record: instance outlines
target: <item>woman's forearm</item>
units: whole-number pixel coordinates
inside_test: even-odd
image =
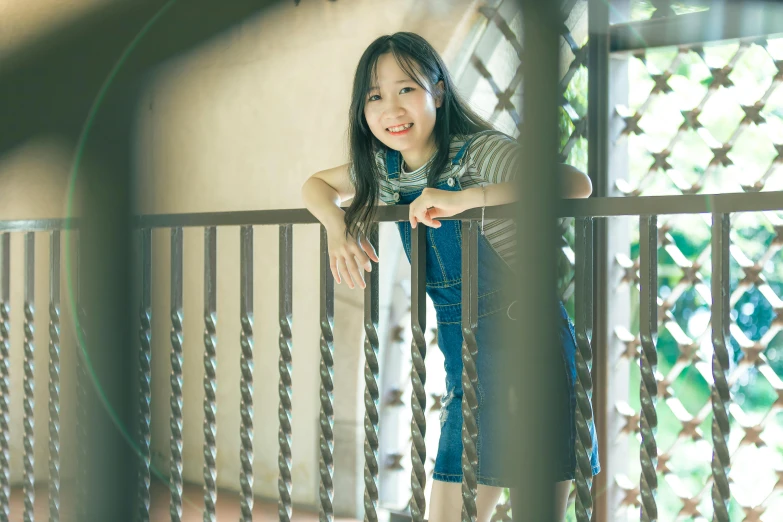
[[[483,206],[496,206],[511,203],[516,201],[514,184],[509,182],[483,186],[483,194],[482,187],[475,187],[463,190],[460,194],[460,197],[464,198],[464,204],[465,209],[479,208]]]
[[[344,211],[340,206],[341,201],[337,191],[324,181],[315,177],[311,177],[304,184],[301,190],[301,194],[304,205],[324,226],[329,231],[344,226]]]
[[[516,190],[513,182],[503,182],[505,183],[492,184],[484,186],[483,194],[481,186],[467,189],[461,192],[466,209],[479,208],[483,206],[495,206],[516,202]],[[561,197],[568,199],[589,197],[592,191],[592,186],[588,176],[570,165],[560,165],[560,177]]]

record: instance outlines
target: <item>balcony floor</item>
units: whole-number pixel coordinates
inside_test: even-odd
[[[169,520],[169,495],[165,485],[154,481],[151,488],[151,515],[150,520],[154,522],[164,522]],[[182,522],[202,522],[203,492],[201,486],[186,485],[184,489],[184,497],[194,505],[184,503]],[[218,494],[217,510],[218,520],[239,520],[240,514],[239,495],[233,492],[220,490]],[[270,503],[255,499],[253,513],[254,521],[261,522],[272,522],[278,520],[277,503]],[[48,490],[46,484],[36,487],[34,520],[48,521]],[[22,520],[24,507],[23,492],[21,487],[12,487],[10,520]],[[292,519],[298,522],[318,522],[318,513],[294,509]],[[62,492],[61,514],[63,522],[74,520],[71,516],[70,502],[68,502],[67,486],[64,485]],[[353,519],[347,518],[334,518],[335,522],[358,522]]]

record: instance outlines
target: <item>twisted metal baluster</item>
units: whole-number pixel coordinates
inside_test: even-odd
[[[77,404],[76,421],[78,462],[82,464],[77,467],[77,485],[75,514],[78,521],[87,520],[88,486],[88,466],[83,463],[88,463],[88,414],[89,406],[87,405],[89,384],[87,374],[85,356],[87,337],[87,314],[83,306],[84,302],[83,295],[83,273],[81,243],[81,237],[77,236],[75,248],[76,256],[76,315],[77,319],[76,344],[77,353],[76,370],[76,386]]]
[[[729,296],[729,249],[730,215],[721,213],[713,213],[712,236],[712,281],[711,285],[712,297],[712,339],[714,348],[712,373],[713,377],[713,386],[711,392],[711,398],[713,414],[712,426],[713,456],[711,465],[712,469],[713,483],[711,492],[714,512],[713,517],[714,522],[729,522],[728,506],[731,498],[729,481],[730,455],[727,443],[730,431],[728,412],[731,399],[727,378],[730,367],[728,339],[730,339],[729,327],[730,323],[729,316],[730,309]]]
[[[253,518],[252,514],[254,502],[253,491],[253,438],[254,434],[253,417],[253,372],[254,368],[253,349],[254,340],[253,335],[254,312],[253,303],[253,226],[243,226],[240,230],[240,315],[241,331],[240,336],[241,358],[240,364],[241,376],[240,386],[241,396],[240,410],[241,422],[240,437],[241,441],[240,456],[241,472],[240,476],[241,498],[241,510],[240,521],[245,522],[250,522]]]
[[[468,239],[462,243],[462,333],[463,337],[462,352],[462,361],[463,365],[461,379],[463,391],[462,410],[463,421],[461,432],[463,448],[461,462],[463,476],[462,487],[462,522],[475,522],[477,518],[477,505],[476,507],[478,462],[477,444],[478,440],[478,425],[476,419],[478,404],[476,391],[478,384],[477,362],[478,348],[476,336],[478,325],[478,225],[471,221],[462,221],[462,237]]]
[[[278,411],[279,425],[278,439],[279,445],[278,466],[279,470],[278,483],[278,513],[280,522],[290,522],[292,515],[292,478],[291,471],[292,451],[291,447],[292,435],[292,309],[292,291],[293,269],[292,265],[293,239],[293,225],[280,225],[279,234],[279,319],[280,323],[279,346],[280,353],[279,360],[279,407]]]
[[[139,433],[140,452],[142,457],[138,480],[138,514],[140,522],[149,522],[150,516],[150,442],[151,434],[150,430],[151,414],[150,406],[151,398],[151,390],[150,385],[151,377],[151,229],[143,229],[140,234],[141,246],[142,283],[141,301],[139,309]]]
[[[655,404],[657,397],[657,382],[655,376],[657,365],[657,321],[658,317],[657,298],[657,216],[640,216],[640,308],[641,370],[640,393],[641,412],[640,425],[641,437],[640,460],[641,466],[640,489],[641,496],[640,517],[643,522],[657,521],[658,513],[656,498],[658,482],[657,473],[658,451],[655,436],[658,424]]]
[[[77,379],[77,414],[78,462],[86,464],[88,457],[88,410],[86,402],[88,398],[88,378],[85,365],[80,354],[76,367]],[[76,516],[77,520],[85,520],[87,516],[88,488],[88,470],[86,465],[79,465],[77,472],[77,497]],[[82,330],[86,316],[85,312],[80,310],[78,314],[80,315],[79,322]]]
[[[320,456],[319,460],[320,476],[319,495],[320,499],[319,518],[320,522],[333,522],[333,498],[334,494],[333,477],[334,460],[333,456],[334,446],[334,406],[333,401],[334,379],[334,338],[333,334],[334,316],[334,279],[329,270],[329,260],[327,234],[325,228],[321,225],[320,294],[320,315],[321,337],[320,348],[321,352],[320,375],[321,379],[320,394]]]
[[[23,485],[24,505],[24,522],[32,522],[34,518],[35,481],[34,474],[34,408],[35,404],[34,389],[34,350],[34,317],[35,313],[34,296],[34,262],[35,232],[27,232],[25,236],[24,252],[25,256],[24,325],[24,462],[24,481]]]
[[[10,233],[0,233],[0,521],[8,522],[10,515],[10,429],[9,425],[10,417],[10,392],[9,388],[10,380],[9,370],[10,348]]]
[[[182,228],[171,228],[171,315],[172,327],[170,336],[172,348],[171,359],[172,372],[170,379],[172,393],[170,400],[171,412],[170,427],[171,431],[170,446],[171,451],[170,474],[170,517],[172,522],[180,522],[182,515],[183,480],[182,437],[183,425],[182,418],[183,396],[182,390],[183,380],[182,368],[183,364],[183,239]]]
[[[424,334],[426,327],[426,229],[422,225],[411,230],[411,282],[412,292],[411,315],[412,337],[411,350],[413,371],[411,372],[412,386],[411,402],[412,416],[411,426],[412,438],[411,456],[412,462],[411,487],[412,488],[411,513],[414,522],[423,522],[426,509],[425,489],[426,485],[426,476],[424,466],[426,459],[425,437],[426,433],[426,396],[425,392],[426,374],[425,360],[426,356],[426,342]]]
[[[217,341],[216,330],[217,315],[216,310],[216,227],[206,227],[204,231],[204,299],[205,303],[204,318],[205,322],[204,343],[205,347],[204,360],[204,422],[203,426],[204,436],[203,452],[204,456],[204,466],[203,473],[205,482],[204,491],[204,497],[205,507],[203,515],[204,522],[216,522],[216,507],[217,491],[216,480],[217,476],[216,461],[217,450],[216,441],[217,432],[216,413],[216,389],[217,385],[216,374],[216,345]]]
[[[50,299],[49,312],[50,316],[49,331],[50,338],[49,350],[49,450],[49,521],[58,522],[60,518],[60,231],[52,231],[50,238]]]
[[[76,368],[77,386],[76,392],[77,396],[77,424],[78,454],[77,461],[82,464],[77,466],[77,486],[75,511],[77,520],[87,520],[87,504],[89,500],[87,480],[89,476],[87,466],[82,463],[87,463],[89,458],[88,449],[88,408],[86,402],[88,398],[88,378],[85,364],[82,360],[82,355],[79,355]],[[85,324],[81,322],[86,318],[86,313],[78,311],[80,325]]]
[[[576,458],[575,482],[576,486],[576,500],[575,513],[579,522],[589,522],[592,515],[593,501],[591,493],[592,481],[592,467],[590,458],[593,443],[590,429],[593,422],[591,405],[592,401],[592,351],[591,347],[593,316],[593,218],[577,218],[576,223],[576,258],[577,266],[575,296],[575,315],[576,345],[575,360],[577,379],[575,386],[576,398],[575,420],[577,435],[575,452]]]
[[[378,263],[372,262],[372,270],[366,280],[366,285],[364,293],[364,317],[365,339],[364,345],[365,361],[365,392],[364,396],[365,412],[365,437],[364,450],[365,460],[364,475],[365,489],[364,496],[365,522],[378,522],[377,507],[379,495],[378,486],[378,479],[379,469],[378,456],[379,440],[378,436],[379,414],[379,386],[378,382],[379,370],[378,352],[379,348],[379,341],[377,328],[379,319],[379,274]],[[373,223],[368,237],[377,253],[378,249],[378,223]]]

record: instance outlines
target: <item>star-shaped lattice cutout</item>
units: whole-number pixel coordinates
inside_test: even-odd
[[[654,83],[654,85],[651,91],[651,94],[666,94],[673,91],[671,87],[669,86],[668,81],[671,77],[671,73],[668,71],[660,74],[654,74],[650,75]]]
[[[632,506],[637,508],[641,506],[640,498],[640,491],[639,487],[634,486],[628,478],[622,475],[617,477],[616,482],[618,486],[623,492],[623,497],[620,501],[620,506]]]
[[[654,171],[665,171],[669,170],[673,168],[667,159],[670,157],[671,153],[667,148],[659,152],[655,152],[651,153],[654,160],[652,165],[649,168],[649,170]]]
[[[728,157],[728,153],[730,152],[732,147],[728,144],[725,144],[717,148],[712,149],[713,157],[708,165],[715,166],[719,165],[724,166],[728,166],[733,165],[733,161]]]
[[[386,406],[404,406],[404,402],[402,399],[404,395],[404,390],[397,388],[393,388],[387,392],[386,397]]]
[[[683,122],[679,129],[680,131],[693,130],[697,130],[703,127],[701,123],[698,118],[701,114],[701,110],[699,108],[695,108],[690,110],[684,111],[680,111],[683,118]]]
[[[399,471],[404,470],[402,463],[402,461],[405,456],[400,453],[392,453],[386,455],[385,463],[384,468],[389,471]]]
[[[766,119],[761,115],[761,112],[764,108],[764,103],[758,102],[754,104],[749,106],[745,105],[740,105],[745,114],[742,123],[753,123],[759,125],[766,123]]]
[[[733,67],[726,65],[720,68],[709,68],[712,75],[712,81],[709,86],[709,89],[717,89],[722,86],[727,87],[733,86],[734,84],[729,76],[733,71]]]
[[[404,340],[403,335],[405,328],[400,325],[396,325],[391,328],[390,337],[391,342],[396,343],[402,343]]]
[[[622,131],[621,134],[626,136],[632,134],[640,135],[644,133],[643,129],[639,125],[642,115],[637,112],[629,116],[623,117],[623,119],[625,126]]]

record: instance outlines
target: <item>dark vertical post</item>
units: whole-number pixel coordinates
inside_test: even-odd
[[[602,472],[593,480],[594,504],[594,521],[611,520],[623,492],[611,478],[624,471],[628,442],[617,440],[618,420],[613,408],[619,398],[627,398],[629,391],[629,361],[620,358],[625,346],[612,333],[615,325],[630,325],[630,294],[628,288],[615,288],[621,268],[614,262],[614,253],[630,251],[630,224],[627,218],[597,218],[595,224],[594,257],[595,310],[592,342],[595,360],[593,371],[595,390],[593,401]],[[626,22],[630,14],[630,0],[590,0],[588,6],[588,29],[589,33],[588,66],[588,172],[593,184],[593,196],[608,197],[615,195],[614,182],[627,177],[628,163],[627,141],[621,136],[622,120],[613,116],[615,106],[628,103],[628,57],[610,55],[609,28],[612,23]]]
[[[292,515],[292,476],[291,471],[292,451],[292,312],[293,272],[293,225],[280,225],[279,238],[279,319],[280,323],[279,346],[279,402],[278,417],[279,421],[278,492],[278,513],[280,522],[290,522]]]
[[[609,193],[607,172],[608,166],[608,137],[610,82],[609,70],[610,66],[609,39],[609,3],[602,1],[590,1],[588,7],[588,122],[588,176],[592,179],[593,193],[598,196],[605,196]]]
[[[655,435],[658,423],[656,407],[657,383],[655,373],[657,369],[657,333],[658,311],[657,301],[658,295],[657,263],[658,233],[656,216],[639,216],[640,236],[640,331],[641,347],[640,368],[641,372],[640,389],[640,402],[641,408],[640,427],[641,437],[640,460],[641,467],[640,484],[641,503],[640,510],[640,521],[651,522],[658,520],[658,512],[656,499],[658,482],[657,475],[658,450]]]
[[[319,462],[320,474],[320,484],[319,491],[320,503],[319,516],[320,522],[332,522],[334,515],[333,505],[334,489],[333,481],[334,465],[334,402],[333,397],[334,381],[334,279],[329,269],[330,263],[328,249],[328,241],[326,229],[321,225],[320,230],[320,247],[321,251],[320,266],[320,318],[321,336],[320,349],[321,353],[320,372],[321,383],[320,392],[320,458]]]
[[[148,522],[150,506],[150,433],[151,412],[150,408],[151,396],[151,319],[152,315],[151,304],[151,229],[142,229],[140,233],[141,271],[141,301],[139,307],[139,420],[138,426],[139,430],[138,438],[141,459],[139,467],[138,490],[138,514],[140,522]]]
[[[88,462],[79,464],[88,466],[86,520],[130,521],[136,517],[136,488],[138,477],[138,464],[132,443],[135,428],[138,409],[136,378],[138,354],[134,317],[138,304],[133,302],[132,247],[135,235],[132,222],[132,195],[133,136],[138,85],[117,83],[103,100],[103,110],[90,124],[89,140],[83,143],[84,159],[78,174],[82,205],[79,210],[81,247],[84,253],[83,260],[84,309],[89,322],[87,329],[89,340],[87,369],[91,384],[99,393],[88,396]]]
[[[515,281],[511,282],[520,310],[512,337],[502,344],[500,364],[503,374],[503,387],[509,391],[503,413],[508,420],[506,445],[507,470],[514,478],[513,511],[524,520],[554,520],[554,491],[555,471],[551,464],[555,459],[554,434],[564,428],[554,412],[555,406],[566,400],[566,391],[555,384],[560,355],[555,326],[557,307],[555,262],[557,229],[558,184],[555,175],[558,150],[557,110],[558,102],[560,15],[557,2],[542,2],[538,0],[521,0],[523,28],[523,85],[520,173],[516,178],[518,200],[517,227],[518,258]],[[553,349],[532,349],[546,346]]]
[[[478,223],[471,221],[462,221],[462,291],[461,302],[463,343],[461,352],[463,365],[461,379],[463,394],[461,408],[463,421],[461,431],[461,438],[463,445],[461,464],[463,477],[462,484],[462,498],[463,504],[461,518],[462,522],[475,522],[477,518],[477,508],[476,501],[478,486],[477,480],[478,472],[478,399],[477,395],[478,381],[477,363],[478,353],[477,331],[478,327]]]
[[[714,350],[712,365],[713,384],[711,392],[711,400],[713,413],[712,426],[713,453],[711,466],[713,482],[712,488],[713,518],[714,522],[729,522],[729,514],[728,510],[731,494],[729,479],[730,467],[730,453],[728,447],[730,428],[728,413],[731,399],[727,378],[730,367],[729,351],[730,327],[730,287],[729,282],[730,214],[714,212],[712,216],[712,277],[711,290],[713,303],[711,321],[713,346]]]
[[[426,508],[425,490],[426,478],[424,467],[426,460],[426,447],[425,443],[426,427],[426,396],[425,392],[426,376],[425,360],[426,356],[426,342],[424,334],[426,329],[426,227],[421,225],[411,231],[411,321],[412,335],[411,352],[413,369],[411,373],[412,384],[411,403],[412,415],[411,428],[412,440],[411,455],[412,465],[411,486],[412,490],[411,513],[414,522],[423,522]]]
[[[241,226],[240,231],[240,322],[241,326],[240,339],[241,356],[240,365],[241,376],[240,385],[241,398],[240,409],[241,422],[240,433],[241,444],[240,451],[241,522],[252,522],[254,501],[253,486],[254,482],[253,467],[254,450],[253,445],[254,430],[253,417],[254,412],[253,401],[254,382],[253,378],[254,364],[254,333],[253,328],[254,322],[253,289],[253,226]]]
[[[24,403],[24,417],[23,421],[24,429],[24,471],[23,475],[24,515],[25,522],[32,522],[34,518],[35,480],[34,475],[34,408],[35,404],[34,389],[34,350],[34,326],[35,306],[34,302],[35,242],[35,232],[26,232],[24,239],[24,256],[25,260],[24,279]]]
[[[9,387],[10,381],[9,363],[10,359],[10,232],[0,233],[0,520],[7,522],[10,516],[10,467],[9,463],[10,453],[10,391]]]
[[[217,427],[216,414],[217,404],[216,399],[217,383],[216,368],[217,364],[216,349],[217,340],[216,325],[217,321],[216,304],[216,278],[217,236],[216,227],[205,227],[204,232],[204,319],[205,323],[204,342],[205,347],[204,360],[204,400],[203,404],[204,414],[204,443],[203,447],[204,459],[204,495],[205,509],[203,515],[204,522],[216,522],[216,512],[217,488],[216,482],[217,476],[216,460],[217,454]]]
[[[378,458],[379,441],[378,437],[379,419],[379,363],[378,358],[379,342],[378,333],[379,311],[379,264],[371,260],[372,266],[371,271],[366,280],[366,286],[364,292],[364,318],[365,340],[364,344],[365,364],[364,376],[365,380],[364,402],[365,406],[365,434],[364,453],[365,457],[364,478],[365,487],[364,500],[365,522],[378,522],[377,507],[379,495],[378,486],[379,463]],[[374,223],[371,228],[369,239],[378,254],[378,224]]]
[[[58,522],[60,518],[60,260],[60,230],[51,231],[50,240],[50,296],[49,313],[50,317],[49,328],[49,460],[49,521]]]
[[[588,174],[592,183],[594,196],[604,197],[609,195],[608,182],[609,127],[608,123],[610,110],[609,103],[610,80],[609,25],[610,2],[588,0]],[[607,348],[607,339],[610,333],[607,317],[607,265],[608,261],[607,222],[606,218],[595,220],[594,279],[596,295],[595,314],[596,323],[593,327],[593,338],[596,360],[594,380],[596,385],[595,404],[596,431],[600,448],[606,448],[607,434],[607,402],[605,381],[609,378],[610,363]],[[594,506],[596,520],[608,520],[609,509],[606,495],[596,495]],[[605,491],[609,480],[606,471],[594,479],[593,486],[596,491]],[[606,469],[606,449],[600,453]]]

